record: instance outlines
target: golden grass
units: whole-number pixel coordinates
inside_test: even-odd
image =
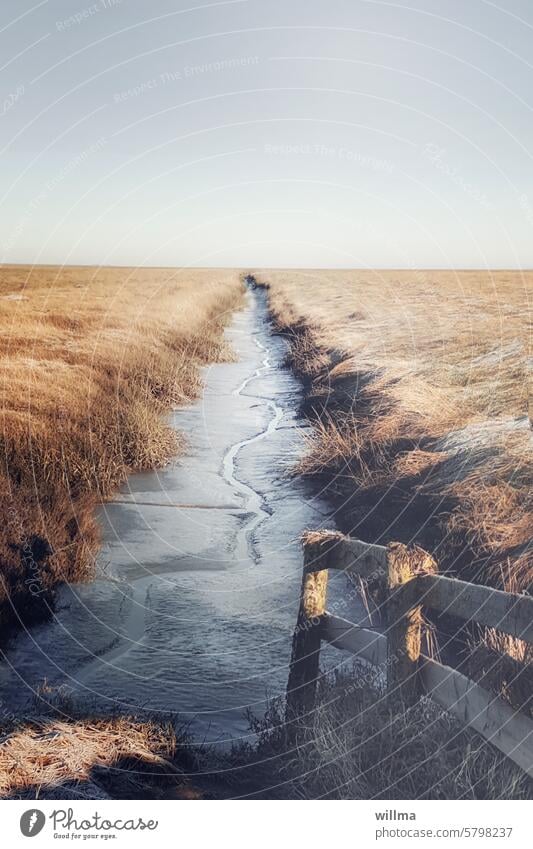
[[[65,720],[38,717],[24,721],[16,728],[7,733],[0,749],[0,798],[30,794],[36,796],[48,793],[67,784],[80,785],[79,792],[83,795],[83,783],[94,780],[93,770],[113,767],[126,759],[151,764],[154,769],[173,770],[169,760],[175,754],[175,736],[171,727],[148,722],[139,722],[124,716],[118,718]]]
[[[533,298],[533,273],[505,272],[311,271],[258,271],[258,278],[267,282],[272,310],[278,326],[291,334],[291,362],[310,383],[309,396],[320,416],[310,449],[300,468],[314,475],[327,468],[350,478],[356,486],[363,489],[373,485],[424,488],[435,498],[455,504],[449,516],[441,515],[443,536],[459,534],[490,559],[489,577],[498,584],[502,564],[512,557],[520,590],[530,585],[533,569],[532,533],[533,529],[533,438],[528,415],[528,360],[531,350],[531,306]]]
[[[320,478],[336,504],[341,530],[374,542],[415,541],[434,552],[442,571],[505,588],[504,574],[512,575],[514,592],[531,591],[533,581],[533,434],[531,426],[533,272],[427,271],[264,271],[257,271],[257,279],[267,285],[274,322],[290,339],[290,364],[306,382],[306,408],[316,424],[298,472]],[[526,656],[524,643],[497,638],[499,651],[524,665]],[[482,639],[483,653],[490,648]]]
[[[85,578],[90,572],[98,536],[92,512],[96,501],[109,495],[130,471],[163,465],[179,447],[179,440],[162,416],[170,407],[191,400],[200,389],[200,365],[229,356],[221,332],[230,312],[242,302],[242,284],[236,271],[214,270],[1,266],[0,271],[0,348],[2,359],[0,394],[1,427],[0,444],[0,511],[5,520],[0,539],[0,623],[6,623],[16,615],[37,613],[49,600],[52,587],[59,581]]]

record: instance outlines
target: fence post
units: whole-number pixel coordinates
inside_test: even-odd
[[[392,543],[387,546],[388,579],[386,608],[387,622],[387,684],[389,695],[396,700],[400,700],[408,706],[416,702],[421,693],[418,675],[418,664],[421,648],[422,608],[418,599],[411,594],[406,586],[418,575],[437,572],[436,563],[429,554],[416,546],[408,547],[400,543]]]
[[[313,709],[315,702],[316,688],[319,671],[319,662],[321,638],[320,618],[325,612],[328,575],[328,570],[309,571],[313,560],[313,545],[304,543],[304,568],[299,609],[296,626],[293,637],[292,652],[287,688],[286,715],[287,720],[294,720]]]

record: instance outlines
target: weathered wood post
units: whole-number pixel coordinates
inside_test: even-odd
[[[292,652],[287,688],[286,717],[289,722],[313,710],[315,702],[317,681],[318,677],[321,639],[321,618],[325,611],[328,575],[327,569],[312,571],[314,563],[321,547],[319,542],[313,540],[313,535],[308,535],[304,540],[304,565],[298,617],[293,637]]]
[[[418,677],[418,665],[421,649],[422,611],[420,600],[415,594],[416,582],[412,583],[414,578],[424,574],[435,573],[437,569],[434,559],[426,552],[416,546],[408,547],[400,543],[392,543],[387,546],[387,557],[388,571],[386,608],[387,622],[387,684],[389,696],[395,700],[401,700],[407,707],[417,701],[421,693],[421,689]]]

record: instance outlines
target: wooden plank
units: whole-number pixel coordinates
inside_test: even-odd
[[[387,561],[388,565],[386,615],[387,619],[387,686],[389,697],[396,702],[401,701],[405,706],[416,703],[420,695],[420,683],[418,679],[418,664],[421,648],[422,609],[419,601],[409,589],[419,574],[436,572],[437,568],[435,561],[427,552],[417,546],[407,546],[401,543],[390,543],[387,548]]]
[[[337,648],[348,651],[357,656],[361,657],[374,665],[379,666],[386,663],[387,655],[387,639],[383,634],[363,628],[347,620],[330,614],[326,612],[321,618],[321,638]]]
[[[369,580],[376,580],[387,576],[387,550],[385,546],[370,544],[347,537],[340,533],[323,531],[307,533],[303,540],[307,570],[314,571],[329,569],[351,572]]]
[[[422,605],[443,613],[448,613],[465,620],[492,627],[529,642],[533,642],[533,598],[529,596],[509,593],[481,585],[474,584],[438,575],[428,575],[416,578],[413,589]]]
[[[432,699],[459,719],[462,724],[472,727],[525,771],[529,775],[533,778],[533,721],[523,713],[516,712],[507,704],[455,670],[424,657],[424,662],[420,670],[420,675],[424,689]]]
[[[312,710],[315,703],[316,688],[319,671],[319,659],[321,638],[320,633],[321,618],[325,610],[328,571],[308,572],[304,571],[303,575],[299,611],[292,646],[292,653],[287,686],[286,717],[290,721]]]

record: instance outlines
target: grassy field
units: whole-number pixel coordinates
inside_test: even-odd
[[[314,421],[314,434],[297,471],[314,478],[326,490],[337,509],[337,520],[341,530],[371,542],[414,541],[435,553],[441,571],[514,591],[531,591],[533,580],[533,436],[528,410],[531,382],[531,309],[533,301],[533,273],[460,271],[264,271],[257,271],[258,280],[268,285],[271,308],[277,327],[289,335],[291,365],[306,382],[306,411]],[[513,659],[521,665],[532,658],[526,644],[488,631],[472,636],[470,660],[481,678],[494,653],[506,655],[511,666],[504,677],[513,678],[519,704],[525,704]]]
[[[178,437],[165,423],[162,413],[194,397],[200,389],[199,366],[228,356],[221,333],[230,312],[241,303],[242,285],[237,272],[211,270],[4,266],[0,268],[0,315],[2,368],[0,412],[0,513],[4,519],[0,536],[0,626],[16,622],[19,617],[30,619],[45,613],[56,583],[90,576],[98,539],[93,506],[112,492],[131,471],[163,465],[180,447]]]
[[[289,363],[305,382],[305,409],[315,427],[297,471],[323,486],[336,509],[337,524],[343,531],[373,542],[415,541],[435,552],[441,571],[515,590],[530,590],[533,565],[531,548],[533,459],[527,388],[533,275],[425,272],[262,271],[256,277],[269,286],[270,305],[276,324],[290,340]],[[178,437],[165,425],[162,413],[199,392],[199,365],[227,357],[221,331],[228,315],[242,300],[238,272],[111,269],[12,268],[0,272],[0,314],[3,324],[1,511],[7,518],[0,542],[3,588],[0,611],[7,623],[13,601],[20,615],[41,615],[57,582],[90,576],[98,539],[93,508],[133,470],[164,464],[180,447]],[[192,748],[169,721],[131,716],[92,716],[70,704],[1,722],[4,744],[0,753],[0,797],[54,797],[225,798],[251,794],[266,798],[532,798],[532,782],[479,736],[461,726],[427,699],[405,710],[386,701],[382,681],[363,668],[321,680],[317,706],[296,746],[288,745],[282,702],[273,702],[263,721],[251,721],[259,740],[222,756]],[[486,630],[470,634],[469,675],[499,690],[517,708],[525,709],[532,692],[530,655],[525,644]]]

